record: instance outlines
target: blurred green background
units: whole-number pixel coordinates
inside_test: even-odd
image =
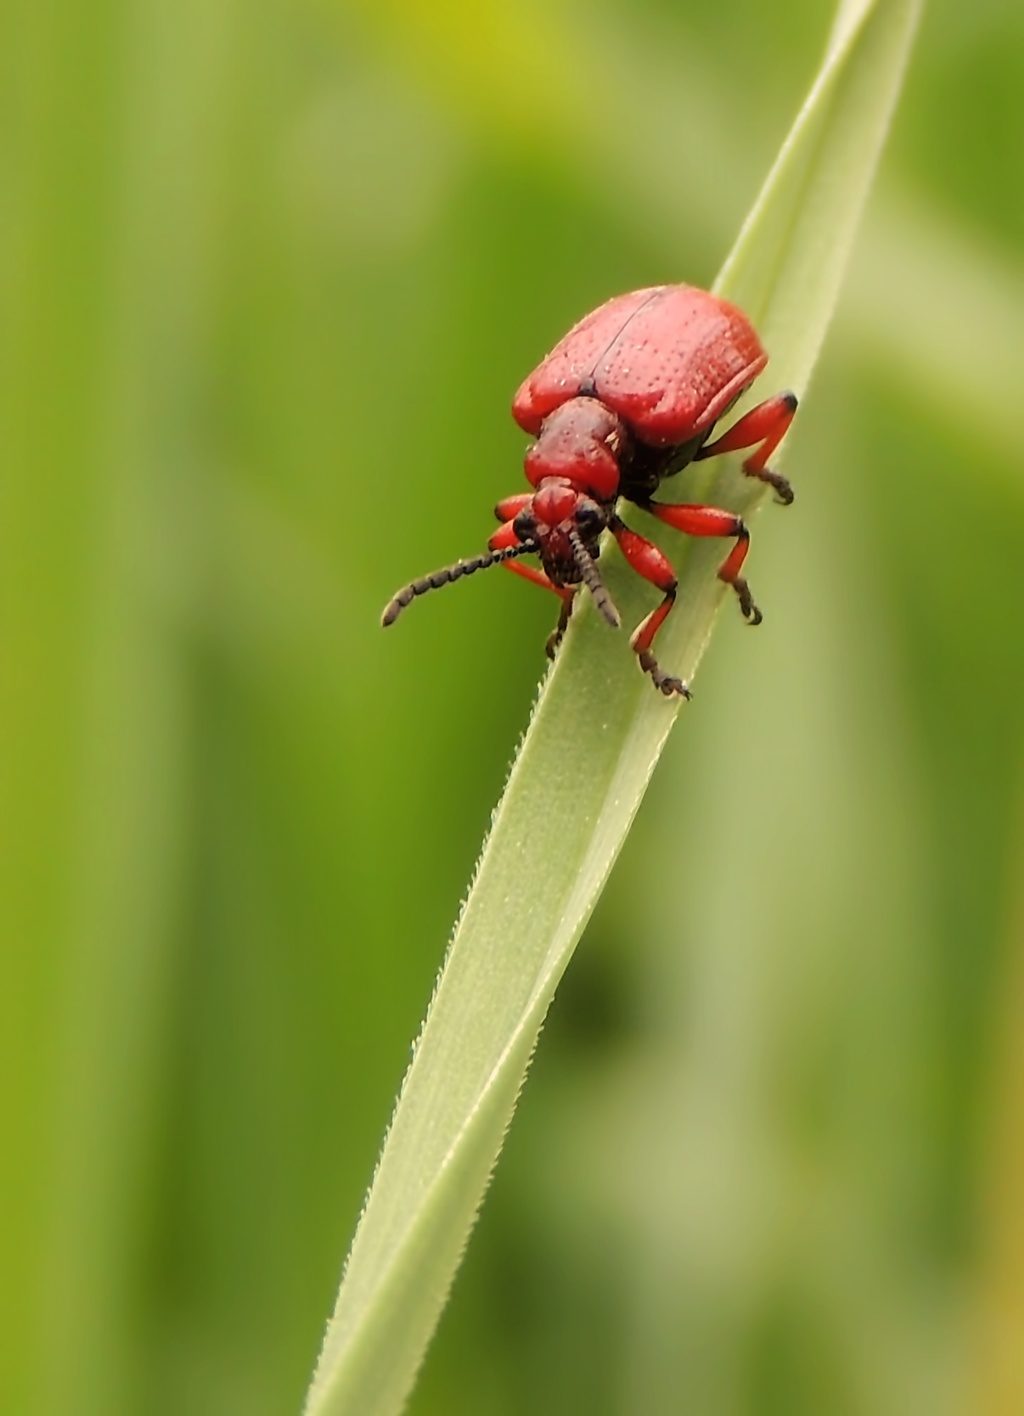
[[[534,692],[553,603],[497,573],[422,606],[385,637],[376,617],[397,583],[482,546],[496,497],[520,489],[523,440],[506,411],[517,382],[574,319],[614,292],[664,280],[711,281],[815,71],[829,22],[818,0],[405,3],[12,0],[0,19],[0,863],[2,1124],[0,1410],[26,1416],[257,1415],[297,1411],[380,1140],[462,893]],[[767,623],[754,635],[728,612],[636,827],[554,1007],[492,1191],[410,1410],[415,1414],[1018,1413],[1024,1409],[1024,691],[1021,461],[1024,11],[1007,0],[936,1],[927,18],[830,342],[786,452],[798,504],[758,517],[749,567]]]

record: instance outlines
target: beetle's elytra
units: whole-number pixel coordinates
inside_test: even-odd
[[[663,671],[653,652],[654,639],[673,607],[678,583],[671,564],[658,547],[625,525],[614,509],[621,497],[689,535],[731,538],[735,541],[717,574],[736,591],[742,613],[751,625],[762,620],[741,571],[750,542],[744,521],[729,511],[704,505],[656,503],[652,498],[664,480],[694,461],[745,448],[755,449],[743,464],[744,473],[771,485],[784,505],[794,500],[788,480],[768,469],[768,461],[792,422],[798,404],[794,393],[780,393],[757,405],[714,441],[708,441],[716,423],[766,366],[767,356],[751,323],[739,309],[714,295],[688,285],[664,285],[614,297],[576,324],[523,383],[512,404],[513,417],[535,440],[525,454],[526,477],[534,490],[506,497],[494,509],[501,526],[489,539],[488,551],[403,586],[385,608],[382,621],[387,627],[415,597],[496,563],[560,596],[563,608],[546,650],[552,657],[565,631],[579,586],[587,586],[604,618],[616,628],[621,621],[597,569],[600,533],[610,529],[630,565],[662,593],[662,602],[639,624],[630,641],[640,666],[663,694],[689,696],[685,682]],[[541,566],[525,564],[517,557],[535,552]]]

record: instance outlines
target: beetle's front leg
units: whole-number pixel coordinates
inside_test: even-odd
[[[558,623],[546,642],[546,654],[549,659],[553,659],[567,627],[571,613],[576,587],[559,587],[552,582],[542,568],[513,560],[503,562],[506,569],[540,587],[555,593],[563,600]],[[514,517],[530,499],[531,494],[508,497],[496,506],[496,515],[508,510],[511,518],[491,536],[488,543],[489,549],[500,549],[520,544],[514,528]]]
[[[503,523],[514,519],[531,501],[533,497],[533,492],[515,494],[505,497],[497,503],[494,509],[494,514],[497,520]]]
[[[743,472],[773,487],[781,504],[790,505],[795,496],[787,478],[770,470],[767,465],[769,459],[789,428],[798,406],[796,394],[788,392],[769,399],[758,405],[738,420],[736,424],[714,442],[707,444],[695,454],[695,461],[757,445],[757,450],[743,462]]]
[[[576,597],[576,587],[558,591],[562,598],[562,602],[558,621],[555,628],[546,640],[545,651],[548,659],[553,660],[561,643],[570,620]]]

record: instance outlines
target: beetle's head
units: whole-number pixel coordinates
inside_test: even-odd
[[[585,584],[606,620],[616,628],[620,623],[618,614],[605,588],[596,564],[599,553],[599,537],[610,521],[611,509],[601,504],[563,478],[545,478],[528,503],[517,515],[513,524],[520,543],[533,544],[548,576],[555,585],[561,587]]]
[[[548,478],[561,478],[604,503],[613,500],[618,492],[621,464],[628,450],[628,435],[621,419],[596,397],[576,397],[554,409],[542,423],[538,438],[525,454],[525,469],[528,480],[536,487]]]
[[[526,554],[537,553],[551,582],[558,588],[586,585],[603,617],[615,628],[621,620],[597,570],[600,534],[608,526],[619,484],[619,465],[628,448],[628,437],[621,419],[595,397],[576,397],[556,409],[543,421],[538,439],[525,456],[526,473],[535,491],[513,522],[518,544],[495,547],[482,555],[436,571],[403,587],[386,606],[382,622],[389,626],[414,598],[482,569]]]

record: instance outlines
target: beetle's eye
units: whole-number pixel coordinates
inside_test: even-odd
[[[602,511],[593,503],[583,502],[577,509],[575,520],[579,529],[588,531],[603,528],[605,521]]]
[[[531,512],[524,508],[515,518],[513,522],[513,529],[521,542],[532,538],[536,528],[535,520]]]

